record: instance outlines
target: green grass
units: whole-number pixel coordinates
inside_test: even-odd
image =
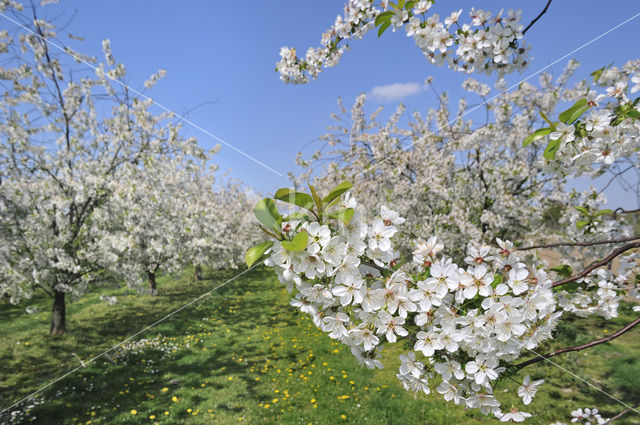
[[[88,367],[75,372],[41,393],[42,403],[32,408],[23,423],[49,424],[331,424],[416,424],[483,424],[500,422],[446,402],[437,394],[416,396],[403,390],[395,376],[402,347],[396,345],[384,353],[386,369],[371,371],[360,367],[347,348],[338,344],[316,329],[311,320],[288,305],[289,295],[267,269],[255,269],[137,337],[149,339],[159,337],[168,354],[149,346],[123,360],[98,359]],[[119,296],[119,303],[112,307],[99,300],[100,291],[68,305],[68,333],[61,337],[48,337],[50,299],[38,296],[27,305],[39,305],[40,312],[31,316],[24,313],[24,305],[17,307],[0,303],[0,409],[5,407],[85,361],[233,276],[238,271],[215,271],[200,282],[191,282],[191,274],[159,279],[159,297],[132,295],[122,288],[103,292]],[[636,404],[640,395],[640,340],[636,329],[610,344],[554,358],[554,362],[625,402]],[[580,407],[597,407],[610,417],[624,408],[614,401],[546,361],[525,369],[518,380],[528,373],[534,378],[547,380],[530,406],[523,409],[534,414],[528,424],[548,424],[555,420],[569,421],[570,411]],[[606,323],[596,318],[567,320],[558,331],[559,338],[539,351],[585,342],[613,331],[631,319],[631,315]],[[503,388],[515,389],[519,384],[507,380],[496,391],[506,410],[511,402],[519,405],[517,397],[505,398]],[[631,414],[615,424],[640,423],[640,416]],[[0,424],[8,419],[0,416]]]

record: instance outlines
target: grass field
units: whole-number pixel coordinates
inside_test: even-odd
[[[75,424],[372,424],[483,424],[500,422],[444,401],[438,394],[416,396],[406,392],[395,378],[401,346],[395,346],[384,353],[386,369],[371,371],[360,367],[347,348],[336,343],[317,330],[310,320],[288,305],[289,296],[267,269],[255,269],[149,330],[134,340],[146,339],[127,350],[115,350],[39,393],[28,412],[18,406],[13,421],[8,412],[0,416],[0,423]],[[89,359],[238,273],[234,271],[212,271],[203,281],[193,282],[189,272],[182,276],[160,278],[158,297],[133,295],[124,289],[103,291],[120,299],[113,307],[99,299],[100,291],[68,305],[68,333],[62,337],[48,337],[50,300],[39,296],[27,305],[38,305],[40,313],[25,314],[25,305],[14,307],[3,301],[0,305],[0,409],[4,408]],[[640,338],[637,329],[608,344],[554,358],[554,362],[628,404],[640,402]],[[528,373],[534,378],[547,380],[530,406],[523,410],[534,413],[528,424],[547,424],[558,419],[568,423],[571,410],[581,407],[597,407],[609,417],[625,408],[551,363],[543,362],[524,370],[519,381]],[[565,321],[552,347],[539,348],[542,353],[554,347],[579,344],[614,331],[630,320],[630,315],[605,324],[597,319]],[[640,415],[629,414],[615,424],[640,424]],[[508,381],[496,391],[503,400],[502,388],[516,388],[519,383]]]

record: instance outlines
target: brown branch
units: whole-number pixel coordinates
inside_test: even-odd
[[[516,250],[522,251],[535,249],[542,248],[549,248],[567,246],[577,246],[584,247],[605,244],[610,244],[633,241],[640,239],[640,234],[635,236],[618,239],[603,240],[588,242],[562,242],[546,244],[535,245],[519,248]]]
[[[640,318],[638,318],[621,329],[614,333],[608,336],[582,345],[560,349],[551,353],[539,356],[516,365],[517,368],[522,368],[531,364],[542,361],[554,356],[568,352],[579,351],[604,343],[608,342],[627,332],[639,324],[640,324]]]
[[[361,264],[378,270],[378,271],[382,272],[386,270],[387,270],[387,268],[379,266],[376,264],[372,262],[368,261],[362,261]],[[389,270],[391,270],[390,268]]]
[[[560,286],[564,284],[573,282],[581,278],[586,276],[594,270],[605,265],[606,265],[615,259],[616,257],[629,250],[640,247],[640,242],[635,242],[623,246],[615,250],[610,254],[602,260],[597,262],[593,263],[581,272],[573,276],[563,279],[557,281],[552,284],[552,287]]]
[[[625,209],[618,207],[620,208],[615,209],[613,213],[613,218],[616,219],[618,213],[623,214],[632,214],[640,212],[640,209],[629,210],[625,210]]]
[[[547,11],[552,1],[553,0],[548,0],[544,8],[537,17],[532,20],[523,31],[522,34],[524,35]]]
[[[627,413],[631,411],[638,413],[637,408],[640,407],[640,404],[637,404],[633,407],[629,407],[626,409],[622,411],[613,417],[605,421],[602,425],[607,425],[614,421],[614,420],[618,419],[623,416]]]

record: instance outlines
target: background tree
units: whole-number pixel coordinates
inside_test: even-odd
[[[14,36],[3,32],[4,43],[1,55],[4,66],[0,75],[4,93],[0,103],[0,130],[3,140],[0,153],[0,291],[9,295],[15,304],[40,288],[54,300],[50,334],[60,334],[66,331],[66,296],[79,297],[92,286],[107,282],[119,265],[119,257],[113,254],[126,247],[127,239],[112,237],[113,217],[107,217],[115,193],[121,188],[121,183],[154,170],[153,159],[183,157],[202,158],[194,140],[184,140],[169,114],[154,114],[151,110],[151,101],[134,96],[123,86],[113,80],[126,78],[126,68],[114,59],[107,39],[103,44],[105,58],[103,62],[79,54],[66,47],[66,51],[96,66],[98,72],[77,68],[66,52],[52,51],[47,39],[63,46],[53,24],[39,18],[35,5],[24,11],[19,3],[2,3],[3,11],[34,32]],[[149,88],[163,75],[161,71],[145,84]]]

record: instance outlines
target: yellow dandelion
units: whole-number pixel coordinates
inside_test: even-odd
[[[348,417],[344,414],[340,414],[342,415],[340,417],[344,420],[348,419],[346,418]]]
[[[165,387],[161,389],[161,392],[165,393],[165,392],[169,391],[169,388]]]
[[[129,412],[133,415],[136,415],[138,413],[137,410],[133,409]]]

